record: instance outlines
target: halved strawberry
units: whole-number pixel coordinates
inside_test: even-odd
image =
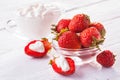
[[[36,58],[45,56],[50,49],[51,49],[51,45],[48,41],[48,39],[44,38],[41,40],[34,40],[30,42],[26,45],[24,49],[25,53],[26,54],[33,57],[37,57]],[[40,50],[40,48],[44,48],[44,51],[40,51],[42,52],[30,49],[30,46],[33,45],[33,46],[37,43],[35,42],[40,43],[44,44],[43,45],[42,47],[34,47],[38,50]],[[36,45],[39,46],[39,44]]]
[[[54,59],[50,61],[50,65],[51,64],[54,71],[60,74],[65,75],[70,75],[74,73],[75,71],[75,65],[74,61],[70,58],[69,57],[65,57],[65,59],[67,62],[69,66],[69,70],[65,71],[64,72],[60,66],[59,68],[57,64],[56,63],[56,58],[54,58]],[[59,58],[58,56],[57,58]],[[63,64],[63,66],[64,66],[64,65]]]

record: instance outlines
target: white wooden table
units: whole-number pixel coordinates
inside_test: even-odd
[[[78,66],[76,67],[76,71],[73,75],[69,76],[62,76],[54,72],[49,64],[49,57],[47,57],[40,59],[36,59],[29,57],[25,55],[23,49],[26,43],[22,40],[14,36],[5,30],[0,31],[0,80],[120,80],[120,34],[120,9],[120,1],[118,0],[44,0],[38,0],[40,1],[44,3],[52,2],[56,2],[59,4],[58,5],[67,10],[71,8],[74,9],[78,6],[80,7],[79,9],[71,11],[61,17],[70,17],[78,13],[85,13],[89,15],[91,19],[91,21],[98,21],[104,24],[105,27],[107,32],[106,37],[106,39],[103,45],[101,46],[102,50],[108,49],[112,51],[116,54],[116,62],[113,66],[112,68],[100,68],[96,65],[92,66],[89,64],[84,65],[82,66]],[[11,13],[15,10],[23,5],[28,5],[37,1],[39,1],[37,0],[23,0],[25,1],[18,0],[14,0],[10,1],[6,0],[1,0],[0,3],[0,28],[5,27],[6,25],[6,21],[15,16]]]

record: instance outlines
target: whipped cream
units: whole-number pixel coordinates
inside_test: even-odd
[[[21,33],[25,35],[25,37],[32,39],[39,39],[47,36],[51,33],[51,29],[50,28],[51,24],[55,24],[58,20],[58,19],[60,16],[62,12],[61,11],[59,7],[54,4],[42,4],[38,3],[36,4],[30,5],[26,7],[20,8],[22,9],[17,10],[16,14],[15,12],[16,16],[15,20],[17,24],[17,25],[19,28],[21,32]]]
[[[34,43],[29,45],[29,49],[30,49],[37,52],[44,52],[45,50],[44,45],[41,41],[37,41]]]
[[[55,61],[57,66],[60,67],[63,71],[67,71],[71,68],[70,67],[66,59],[64,58],[66,57],[61,56],[55,59]]]
[[[19,16],[28,17],[38,17],[43,18],[48,15],[48,16],[52,15],[56,16],[60,15],[60,10],[57,6],[53,5],[44,4],[36,3],[38,4],[34,4],[24,8],[19,9],[17,13]]]

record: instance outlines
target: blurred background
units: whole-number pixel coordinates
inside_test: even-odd
[[[9,0],[11,1],[5,0],[1,0],[0,3],[0,53],[4,53],[2,52],[8,50],[14,50],[12,49],[18,48],[23,46],[24,40],[18,38],[14,36],[10,33],[5,30],[3,30],[5,26],[6,27],[7,26],[6,23],[9,19],[13,19],[15,15],[15,11],[20,8],[36,3],[53,3],[58,6],[64,11],[65,11],[60,17],[59,19],[64,17],[65,18],[70,18],[74,15],[80,13],[84,13],[90,16],[90,18],[92,22],[96,21],[101,22],[105,25],[105,27],[107,30],[108,31],[107,36],[108,36],[105,43],[106,44],[105,47],[103,45],[103,48],[107,48],[107,46],[113,45],[115,42],[119,42],[120,41],[119,39],[113,42],[113,41],[108,43],[107,40],[107,39],[110,40],[113,38],[118,38],[120,36],[119,34],[115,34],[118,36],[113,36],[114,31],[115,32],[119,32],[120,29],[119,26],[115,26],[116,28],[116,30],[110,29],[109,27],[116,25],[120,22],[117,20],[117,22],[114,20],[118,19],[120,18],[120,5],[119,0],[84,0],[65,0],[21,0]],[[112,25],[111,23],[112,21]],[[114,24],[113,22],[114,21]]]
[[[36,62],[41,62],[38,60],[34,60],[26,58],[26,56],[23,56],[23,49],[26,44],[26,41],[22,39],[15,36],[9,32],[5,30],[5,28],[7,25],[7,21],[11,19],[14,19],[16,10],[25,6],[28,6],[35,3],[49,3],[47,4],[53,3],[58,6],[63,10],[63,12],[59,19],[64,18],[72,18],[73,15],[81,13],[84,13],[90,16],[91,22],[101,22],[104,26],[107,32],[106,37],[106,39],[104,43],[101,47],[102,50],[106,49],[110,49],[112,51],[117,55],[116,58],[116,62],[113,68],[108,69],[104,69],[104,67],[101,71],[94,68],[93,67],[89,69],[83,66],[78,68],[82,68],[84,69],[80,71],[82,72],[78,71],[77,70],[76,75],[70,77],[66,80],[73,80],[70,78],[78,78],[78,76],[79,74],[80,76],[79,77],[83,78],[82,80],[118,80],[120,79],[119,74],[120,76],[120,64],[119,66],[120,58],[120,33],[120,25],[119,27],[120,19],[120,0],[0,0],[0,63],[1,61],[0,66],[0,80],[10,80],[9,78],[16,80],[20,79],[18,80],[41,80],[49,80],[49,78],[48,79],[44,78],[45,79],[38,78],[41,76],[45,75],[47,74],[43,71],[45,73],[38,72],[46,69],[44,69],[45,68],[49,68],[48,64],[45,65],[48,65],[44,67],[44,65],[43,65],[43,70],[41,67],[41,63],[40,65]],[[52,78],[54,77],[54,80],[58,80],[58,79],[60,76],[54,74],[50,68],[48,74],[49,75],[53,75],[48,77]],[[86,73],[85,78],[81,74],[83,74]],[[35,71],[31,68],[35,67]],[[98,73],[98,74],[95,73],[96,69]],[[8,54],[7,56],[7,57],[3,54]],[[10,70],[9,71],[8,66],[10,66]],[[31,73],[31,70],[33,70],[33,73]],[[1,79],[1,74],[2,76],[3,79]],[[16,53],[20,53],[21,54],[16,54]],[[18,74],[14,74],[17,73],[18,71]],[[11,55],[9,55],[10,52]],[[20,58],[20,59],[17,58],[21,57]],[[10,72],[13,71],[12,73]],[[25,79],[23,78],[26,77]],[[74,79],[77,80],[79,79]],[[21,67],[22,65],[22,69]],[[47,73],[47,69],[46,70]]]

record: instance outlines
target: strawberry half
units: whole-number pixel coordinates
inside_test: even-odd
[[[98,47],[99,44],[103,42],[103,39],[102,39],[100,34],[98,30],[94,27],[89,27],[91,28],[88,28],[84,30],[80,33],[80,39],[82,46],[86,48],[93,47]]]
[[[69,70],[65,71],[64,72],[60,66],[59,68],[57,64],[56,63],[56,58],[54,58],[54,59],[50,61],[50,65],[51,64],[54,71],[60,74],[65,75],[70,75],[74,73],[75,71],[75,65],[74,61],[70,58],[69,57],[65,57],[66,60],[70,68],[69,69]]]
[[[44,38],[41,40],[34,40],[27,44],[24,49],[25,53],[26,54],[30,56],[38,58],[41,57],[45,56],[51,48],[51,45],[48,41],[48,39]],[[30,49],[30,45],[34,45],[36,42],[40,42],[43,43],[44,51],[40,52],[35,50]],[[38,46],[39,46],[39,45],[38,44]]]
[[[100,33],[102,37],[103,39],[106,33],[106,31],[103,25],[104,24],[102,24],[98,22],[94,22],[90,24],[90,27],[93,27],[97,28],[97,29]]]
[[[76,32],[76,33],[80,32],[89,27],[90,23],[90,21],[89,17],[85,14],[78,14],[74,16],[70,23],[68,27],[70,31]]]
[[[80,49],[81,47],[80,41],[79,38],[76,33],[69,31],[63,33],[59,36],[58,41],[58,45],[63,48],[74,49]]]
[[[103,51],[99,54],[97,56],[97,62],[103,66],[104,67],[111,67],[115,62],[115,57],[113,53],[109,50],[105,50]]]

